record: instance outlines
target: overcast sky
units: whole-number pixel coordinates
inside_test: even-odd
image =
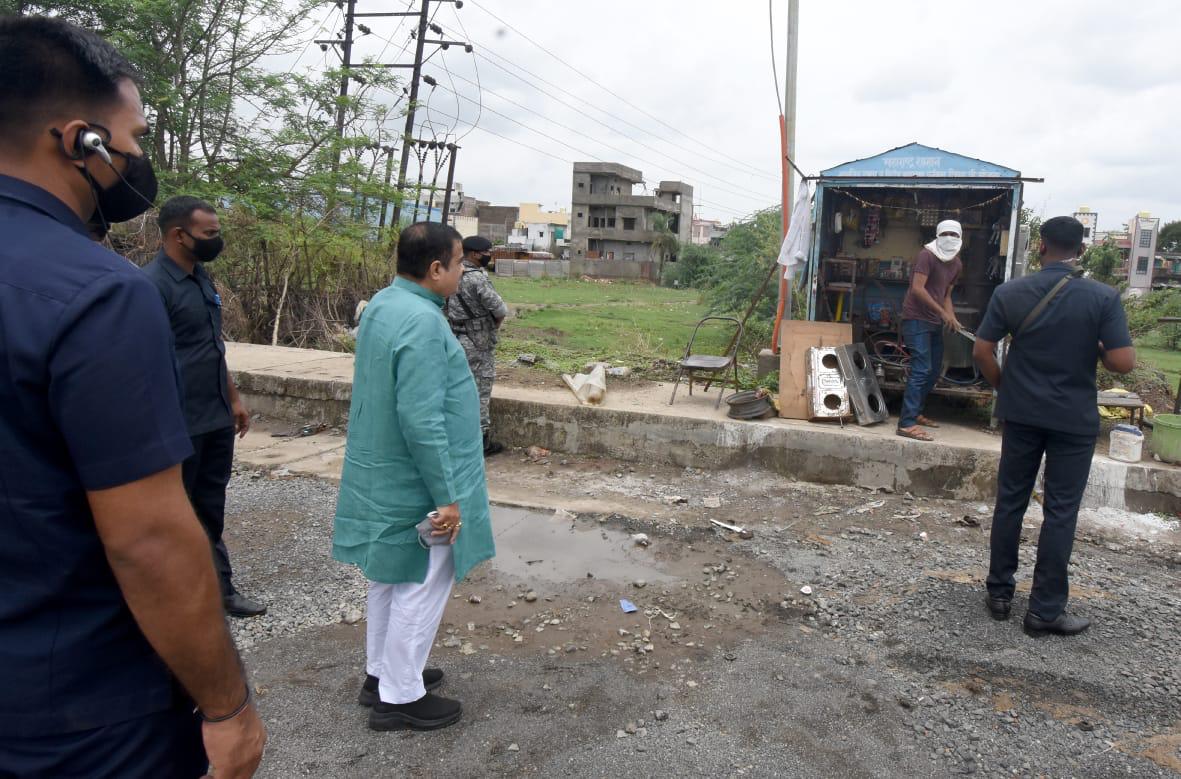
[[[995,0],[986,4],[925,0],[828,2],[801,0],[796,160],[809,173],[914,141],[1012,167],[1046,182],[1026,185],[1026,205],[1048,217],[1086,205],[1100,213],[1100,229],[1114,228],[1142,209],[1168,220],[1181,219],[1181,129],[1181,55],[1175,4],[1154,0],[1115,5],[1097,0]],[[473,42],[479,57],[452,48],[445,56],[460,98],[453,94],[439,54],[424,69],[442,83],[430,96],[432,127],[463,136],[456,174],[468,194],[502,205],[534,200],[552,208],[570,204],[572,161],[602,159],[640,168],[650,188],[662,179],[679,179],[694,185],[699,215],[727,220],[779,201],[778,130],[766,0],[467,0],[462,11],[442,2],[435,22]],[[366,19],[374,34],[362,39],[358,52],[397,56],[411,28],[394,19]],[[787,0],[774,0],[778,67],[783,74]],[[325,57],[313,46],[298,65],[321,67]],[[358,10],[388,10],[391,4],[358,0]],[[475,131],[479,91],[471,81],[483,84],[483,111]],[[336,10],[324,20],[329,31],[340,28]],[[558,55],[553,58],[524,35]]]

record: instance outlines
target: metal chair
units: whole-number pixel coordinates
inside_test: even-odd
[[[743,333],[743,325],[739,320],[731,317],[707,316],[699,321],[695,327],[679,366],[678,373],[670,401],[670,407],[674,402],[681,378],[687,371],[689,380],[689,394],[692,395],[694,373],[699,372],[714,374],[723,373],[728,369],[733,368],[733,390],[738,391],[738,369],[736,357]],[[711,320],[730,322],[735,325],[735,333],[727,354],[723,356],[693,354],[692,349],[697,335],[702,325]],[[719,408],[722,397],[724,384],[720,384],[715,408]]]

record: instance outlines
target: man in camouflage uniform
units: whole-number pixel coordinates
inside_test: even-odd
[[[477,236],[463,240],[463,273],[458,292],[447,300],[445,312],[454,333],[464,349],[479,391],[481,426],[483,432],[485,457],[503,451],[503,445],[489,439],[489,405],[495,374],[495,346],[498,340],[498,330],[508,312],[508,308],[489,280],[486,270],[491,260],[491,241]]]

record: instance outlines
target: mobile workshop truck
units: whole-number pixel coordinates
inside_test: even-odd
[[[1022,174],[1017,170],[912,142],[866,159],[851,161],[820,172],[813,202],[814,238],[803,282],[807,290],[807,319],[816,322],[839,322],[851,324],[854,342],[864,342],[873,361],[883,391],[904,390],[907,359],[901,336],[902,305],[909,283],[912,263],[923,246],[934,238],[937,223],[947,218],[959,221],[963,227],[962,272],[952,295],[958,320],[974,333],[997,285],[1024,273],[1025,241],[1021,240]],[[988,400],[992,393],[973,364],[971,342],[961,334],[946,333],[944,366],[935,393]]]

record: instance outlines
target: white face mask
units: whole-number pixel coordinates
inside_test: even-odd
[[[960,251],[962,244],[962,239],[957,236],[941,236],[937,238],[936,244],[938,248],[938,254],[941,259],[950,260]]]

